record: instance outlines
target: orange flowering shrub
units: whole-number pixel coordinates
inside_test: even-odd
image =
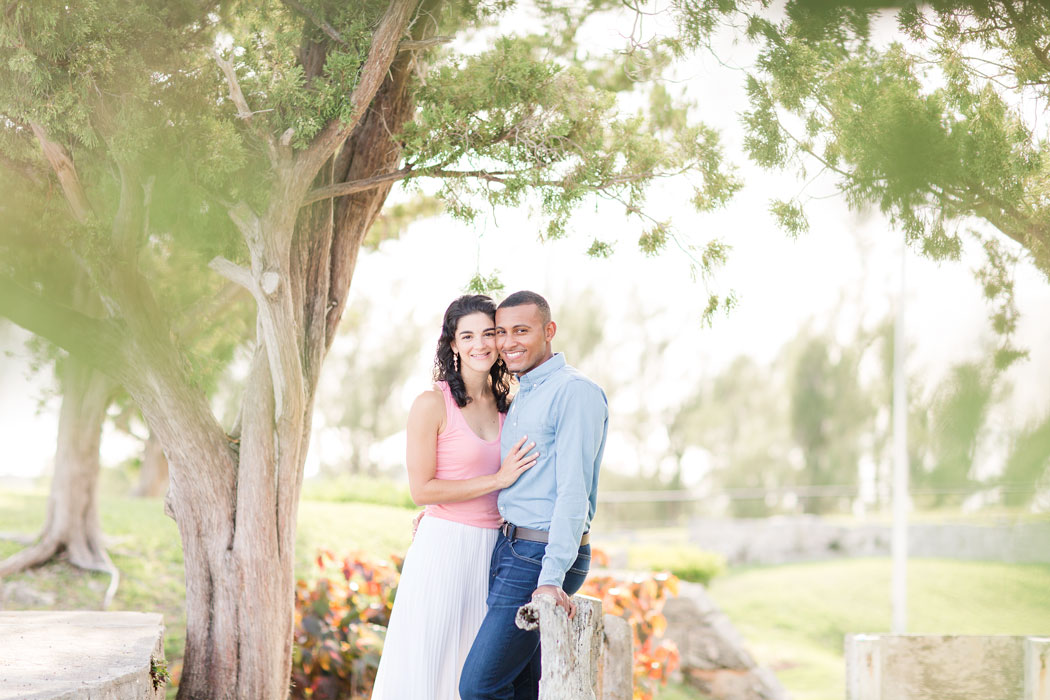
[[[318,554],[317,559],[320,575],[316,582],[296,581],[295,644],[293,655],[291,698],[317,700],[364,699],[370,696],[400,575],[401,559],[394,558],[393,563],[373,558],[361,553],[353,553],[339,560],[332,552],[325,550]]]
[[[602,600],[604,613],[622,616],[629,622],[632,630],[634,654],[634,700],[652,700],[679,664],[679,652],[674,642],[663,638],[667,623],[662,611],[667,598],[678,594],[678,579],[673,574],[661,573],[641,575],[628,582],[612,576],[595,576],[587,579],[580,592]]]

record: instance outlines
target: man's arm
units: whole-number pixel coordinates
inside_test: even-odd
[[[551,519],[547,545],[538,582],[539,587],[548,586],[561,587],[566,573],[578,556],[579,542],[584,530],[588,513],[590,490],[594,475],[595,461],[603,440],[608,417],[607,403],[600,389],[588,381],[573,381],[564,388],[557,401],[557,422],[555,426],[554,453],[556,484],[556,499]]]

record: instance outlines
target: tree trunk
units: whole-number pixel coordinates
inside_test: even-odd
[[[155,435],[151,432],[145,444],[139,480],[137,485],[133,492],[134,497],[147,498],[159,498],[165,494],[168,484],[169,466],[161,444]]]
[[[45,523],[37,543],[0,563],[0,576],[6,576],[26,568],[42,564],[64,550],[71,564],[84,569],[109,573],[112,579],[101,607],[106,607],[115,593],[119,575],[106,551],[98,512],[97,489],[100,465],[99,454],[102,426],[110,399],[113,384],[110,379],[71,356],[61,363],[59,372],[63,398],[59,422],[55,463]]]

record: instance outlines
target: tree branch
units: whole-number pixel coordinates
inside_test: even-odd
[[[250,293],[258,300],[260,290],[249,270],[221,256],[217,256],[209,262],[208,266],[220,275],[235,284],[245,289]]]
[[[92,209],[83,188],[72,160],[63,147],[50,139],[45,129],[35,121],[29,124],[41,147],[44,156],[58,177],[63,192],[76,220],[80,223],[86,223],[92,215]]]
[[[296,177],[303,182],[312,182],[323,163],[330,157],[362,118],[382,84],[398,51],[401,37],[405,34],[419,0],[391,0],[374,34],[368,57],[362,67],[358,84],[349,97],[353,116],[348,123],[335,119],[325,127],[298,159]]]
[[[123,359],[125,342],[110,323],[87,316],[63,305],[54,303],[7,277],[0,275],[0,314],[30,332],[47,339],[120,381],[120,373],[127,366]]]
[[[309,19],[329,37],[338,43],[344,46],[348,45],[339,33],[330,25],[296,0],[281,0],[287,5],[305,16]]]
[[[302,202],[301,206],[305,206],[321,200],[344,196],[369,190],[391,182],[398,181],[407,178],[412,171],[411,166],[406,166],[393,172],[362,179],[339,183],[315,189],[307,193]]]
[[[232,62],[222,57],[217,50],[212,49],[210,53],[224,74],[230,93],[230,98],[238,111],[236,116],[252,126],[257,135],[266,143],[270,160],[273,165],[277,162],[277,155],[276,146],[271,135],[263,130],[257,128],[252,118],[254,114],[250,108],[243,94]]]
[[[232,62],[222,57],[215,48],[210,53],[224,74],[230,91],[230,97],[237,109],[237,116],[246,121],[251,121],[252,116],[252,112],[244,96],[235,72]]]
[[[417,40],[402,40],[398,46],[398,52],[409,51],[424,50],[453,41],[454,37],[440,35],[425,39]]]

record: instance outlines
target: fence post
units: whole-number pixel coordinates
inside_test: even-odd
[[[578,609],[571,622],[564,610],[557,607],[554,598],[548,595],[539,595],[531,602],[519,608],[516,618],[517,627],[527,630],[538,629],[540,634],[542,674],[539,684],[539,700],[599,700],[602,696],[599,668],[604,636],[601,602],[594,598],[579,595],[572,597]]]
[[[630,625],[624,618],[610,614],[605,614],[603,619],[604,629],[601,660],[599,700],[633,700],[633,640]]]

